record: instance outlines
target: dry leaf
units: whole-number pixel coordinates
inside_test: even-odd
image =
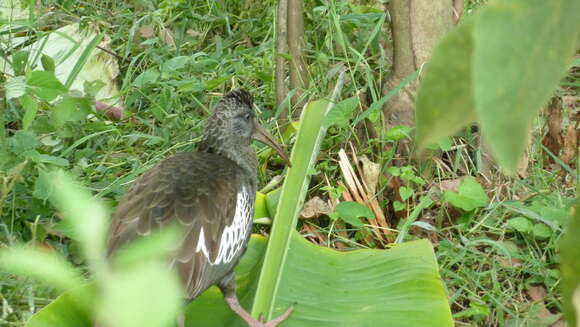
[[[457,192],[459,188],[459,186],[462,180],[462,178],[458,178],[456,179],[448,180],[444,180],[439,182],[439,188],[442,192],[446,191],[450,191]]]
[[[328,203],[317,196],[316,196],[305,202],[302,210],[300,214],[302,218],[316,218],[323,214],[327,214],[331,212],[330,207]]]
[[[502,265],[504,267],[517,267],[522,265],[523,263],[523,261],[517,258],[509,258],[500,257],[498,260],[501,266]]]
[[[577,126],[574,124],[569,124],[564,141],[561,158],[565,163],[569,165],[573,165],[576,161],[578,157],[579,138]]]
[[[368,192],[371,194],[375,194],[378,183],[379,176],[380,172],[380,165],[369,160],[367,157],[363,155],[359,159],[362,164],[362,172],[363,178],[365,183],[368,188]]]
[[[186,34],[192,37],[199,37],[203,34],[197,31],[192,29],[188,29],[186,32]]]
[[[154,37],[155,35],[154,27],[151,25],[143,25],[145,26],[140,27],[138,31],[140,36],[147,39]]]
[[[580,97],[568,95],[567,96],[563,96],[561,97],[564,107],[571,108],[575,108],[579,106],[580,102]]]
[[[170,46],[175,47],[175,42],[173,34],[170,29],[165,28],[160,31],[160,35],[162,39],[166,44]]]
[[[527,287],[526,292],[530,298],[534,301],[542,301],[546,296],[546,290],[544,286],[540,285],[531,285]]]
[[[567,327],[567,323],[562,319],[560,319],[551,325],[549,326],[552,327]]]

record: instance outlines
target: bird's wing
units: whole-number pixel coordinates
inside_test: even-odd
[[[206,153],[181,153],[167,159],[137,179],[134,184],[121,201],[114,216],[109,235],[109,256],[129,240],[148,235],[154,231],[174,223],[183,229],[183,238],[170,261],[172,266],[177,269],[186,287],[186,295],[193,297],[202,292],[232,270],[245,246],[251,227],[251,219],[254,195],[250,189],[243,193],[241,169],[231,161],[220,156]]]

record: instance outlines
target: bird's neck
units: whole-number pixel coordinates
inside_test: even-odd
[[[212,142],[206,139],[200,144],[199,151],[204,152],[213,153],[224,157],[234,162],[245,171],[252,181],[256,181],[257,177],[257,169],[258,163],[255,151],[250,144],[231,143],[226,140],[221,140],[216,142]]]

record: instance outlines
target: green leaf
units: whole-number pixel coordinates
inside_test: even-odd
[[[39,160],[38,162],[42,163],[46,163],[65,168],[69,166],[70,162],[66,159],[45,154],[40,154],[39,156]]]
[[[52,174],[47,172],[41,169],[37,178],[36,179],[33,194],[34,197],[43,201],[48,200],[51,195],[53,191],[53,186],[51,183]]]
[[[580,319],[580,309],[578,303],[575,308],[572,297],[576,296],[575,302],[579,300],[578,298],[580,290],[580,247],[577,245],[580,238],[580,199],[577,199],[574,207],[575,213],[566,229],[560,241],[559,245],[561,260],[560,269],[562,280],[560,285],[560,289],[563,298],[562,302],[565,316],[569,326],[576,326]]]
[[[14,71],[14,76],[24,75],[26,71],[26,67],[28,63],[29,53],[28,51],[21,51],[23,50],[16,52],[12,57],[12,67]]]
[[[411,197],[414,193],[414,190],[411,188],[403,186],[402,185],[399,189],[399,193],[403,201],[405,201]]]
[[[547,1],[542,0],[496,0],[481,9],[476,18],[477,23],[474,29],[473,76],[476,107],[485,138],[497,160],[505,169],[512,172],[516,169],[527,142],[529,130],[533,120],[552,94],[572,61],[580,34],[580,21],[577,16],[580,11],[580,1],[574,0]]]
[[[54,286],[63,291],[75,288],[81,285],[82,278],[70,264],[54,253],[29,248],[14,247],[7,249],[3,249],[0,253],[0,266],[2,270],[15,274],[31,277],[48,285]]]
[[[64,214],[65,220],[73,229],[77,240],[82,240],[83,250],[86,258],[95,265],[103,265],[105,252],[105,239],[107,224],[107,212],[101,203],[96,200],[70,177],[62,171],[57,171],[51,174],[51,186],[53,191],[50,195],[51,202]]]
[[[351,118],[352,120],[353,113],[359,104],[359,100],[358,96],[353,96],[342,101],[336,104],[335,108],[330,111],[326,117],[324,123],[324,127],[329,127],[335,125],[340,128],[343,128],[348,126]]]
[[[51,101],[58,96],[67,92],[67,88],[55,77],[54,72],[42,71],[33,71],[29,76],[27,80],[27,86],[32,93],[42,99],[47,101]]]
[[[451,315],[431,244],[425,240],[399,244],[388,250],[361,250],[349,252],[341,252],[315,245],[307,241],[294,231],[291,238],[291,246],[278,291],[279,295],[274,307],[275,316],[286,310],[292,304],[295,310],[283,327],[349,327],[353,326],[370,327],[382,326],[431,327],[453,327]],[[193,327],[221,326],[228,327],[248,327],[245,323],[228,308],[218,287],[211,287],[187,307],[186,326]],[[28,323],[27,327],[89,327],[92,323],[87,313],[78,309],[75,299],[65,294],[34,315]],[[259,271],[266,247],[266,238],[253,234],[247,251],[236,269],[239,300],[244,307],[249,308],[255,293]]]
[[[468,124],[476,120],[475,101],[473,96],[472,73],[472,61],[473,41],[472,36],[473,22],[468,19],[444,37],[434,50],[419,88],[416,105],[416,136],[418,147],[422,149],[459,131]]]
[[[150,69],[145,71],[135,78],[133,82],[133,86],[138,88],[142,88],[149,84],[151,84],[155,83],[158,79],[160,75],[160,73],[155,69]]]
[[[16,154],[23,154],[24,152],[38,148],[41,144],[37,137],[35,133],[31,131],[27,131],[19,130],[13,136],[8,139],[12,151]]]
[[[42,54],[41,59],[41,63],[45,71],[54,72],[55,72],[55,65],[54,61],[51,57],[44,54]]]
[[[398,141],[410,137],[411,127],[402,125],[398,125],[392,127],[387,130],[385,137],[388,140],[394,141]]]
[[[350,224],[357,227],[361,227],[364,225],[360,218],[363,217],[367,218],[374,219],[375,217],[374,213],[367,207],[359,203],[352,201],[344,201],[339,203],[336,207],[336,211],[341,219]]]
[[[69,97],[65,97],[59,101],[55,104],[51,113],[51,117],[53,120],[56,127],[60,128],[64,126],[67,122],[76,122],[84,120],[90,112],[84,101],[86,99]]]
[[[393,209],[396,211],[400,211],[405,209],[406,208],[406,204],[396,200],[393,203]]]
[[[469,176],[462,180],[457,192],[448,191],[444,193],[444,199],[452,205],[458,208],[460,208],[466,211],[471,211],[480,208],[486,207],[489,202],[489,199],[485,191],[477,181],[473,177]]]
[[[516,217],[508,220],[507,223],[510,227],[517,231],[521,233],[527,233],[532,231],[533,225],[527,218],[523,217]]]
[[[552,229],[548,226],[542,223],[536,223],[538,224],[534,224],[532,231],[533,235],[538,239],[542,240],[547,239],[553,234]]]
[[[20,102],[25,111],[23,119],[22,118],[23,130],[27,130],[30,126],[36,116],[38,109],[38,103],[33,97],[28,94],[25,94],[20,97]]]
[[[256,198],[254,206],[254,215],[253,220],[266,217],[270,217],[270,214],[268,210],[266,195],[260,192],[256,192]]]
[[[309,103],[302,112],[300,127],[298,131],[296,143],[292,151],[290,159],[293,166],[289,169],[283,185],[272,228],[268,252],[265,259],[267,268],[262,274],[253,309],[253,315],[258,317],[258,313],[271,313],[277,286],[279,282],[285,257],[284,253],[288,250],[291,235],[288,226],[296,226],[300,206],[300,202],[304,201],[310,176],[308,172],[312,167],[321,144],[322,138],[326,131],[322,124],[326,115],[333,107],[333,103],[325,100],[320,100]]]
[[[100,310],[97,314],[100,321],[107,322],[107,326],[120,327],[165,327],[170,326],[174,323],[181,305],[183,292],[176,275],[168,270],[165,262],[161,262],[138,265],[129,270],[117,272],[111,276],[104,285],[103,293],[99,305]]]

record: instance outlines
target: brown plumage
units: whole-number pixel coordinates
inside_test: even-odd
[[[235,281],[233,270],[244,252],[251,233],[253,207],[257,185],[256,177],[257,159],[251,144],[252,138],[260,140],[276,149],[287,160],[286,156],[272,138],[256,121],[251,94],[244,90],[236,90],[225,95],[207,121],[203,139],[199,147],[199,152],[178,153],[164,160],[138,178],[122,199],[114,215],[109,234],[108,255],[112,254],[127,242],[172,225],[177,225],[183,233],[177,249],[167,263],[178,272],[184,287],[184,296],[190,301],[214,284],[219,286],[231,308],[253,327],[264,326],[275,326],[286,318],[292,310],[274,320],[264,324],[251,317],[239,304],[235,292]]]

